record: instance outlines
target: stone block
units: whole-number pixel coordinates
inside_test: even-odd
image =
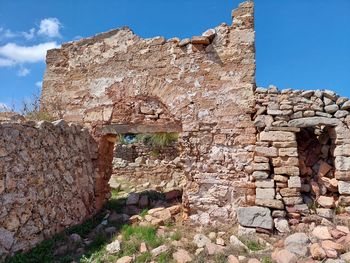
[[[300,172],[299,173],[299,168],[295,166],[286,166],[282,167],[278,167],[274,168],[274,170],[275,174],[284,175],[295,176],[299,176]]]
[[[274,121],[272,116],[268,115],[259,115],[255,118],[254,123],[254,125],[257,127],[262,128],[266,127],[270,127],[273,122]]]
[[[338,190],[340,194],[350,195],[350,182],[342,181],[338,181]]]
[[[297,142],[295,141],[282,142],[278,142],[274,141],[273,143],[272,141],[272,146],[276,147],[277,148],[282,148],[297,147]]]
[[[337,156],[335,159],[335,166],[336,170],[343,171],[349,171],[350,169],[350,157]]]
[[[264,171],[254,171],[252,175],[253,178],[257,180],[263,180],[268,178],[269,177],[269,173]]]
[[[261,156],[254,156],[254,162],[259,163],[267,163],[269,162],[269,158]]]
[[[257,180],[255,183],[256,187],[259,188],[273,188],[275,184],[274,185],[274,180],[270,179],[271,180]]]
[[[271,199],[256,199],[255,202],[256,205],[261,206],[267,207],[275,209],[284,209],[284,205],[282,201],[281,200]]]
[[[335,104],[331,105],[329,105],[324,107],[324,109],[327,113],[332,114],[333,114],[339,110],[339,106]]]
[[[288,181],[288,188],[301,188],[301,180],[299,176],[291,176]]]
[[[280,189],[279,193],[280,193],[282,197],[294,197],[301,196],[300,189],[298,188],[283,188],[281,189]]]
[[[298,156],[298,152],[297,148],[279,148],[279,156],[284,157],[296,157]]]
[[[337,157],[338,156],[345,156],[349,157],[350,155],[350,144],[345,144],[341,145],[337,145],[335,149],[334,148],[334,152],[333,155]]]
[[[341,196],[343,195],[339,196],[338,203],[339,205],[344,206],[350,206],[350,196]]]
[[[295,133],[291,132],[281,131],[271,131],[265,132],[267,131],[262,131],[260,134],[260,140],[263,141],[277,141],[281,142],[286,141],[294,141],[296,140],[296,136]]]
[[[278,156],[278,152],[277,148],[273,147],[268,147],[258,146],[256,147],[255,148],[255,152],[258,156],[271,157],[276,157]]]
[[[301,204],[303,203],[303,199],[300,197],[283,197],[283,201],[285,205],[294,205]]]
[[[299,127],[301,128],[319,126],[323,125],[330,126],[336,126],[340,124],[341,122],[340,120],[332,118],[320,117],[305,117],[307,118],[294,119],[288,122],[289,126],[295,127]]]
[[[273,188],[256,188],[256,198],[259,199],[274,199],[275,197],[275,189]]]
[[[277,182],[281,182],[284,183],[288,182],[288,178],[287,176],[279,175],[274,175],[273,180]]]
[[[325,176],[332,168],[332,166],[331,166],[327,163],[323,161],[322,162],[321,160],[319,169],[318,174],[318,176],[321,177]]]
[[[334,208],[335,206],[335,201],[333,197],[321,196],[317,199],[317,203],[321,206],[325,208]]]
[[[272,158],[272,163],[274,167],[287,166],[298,166],[299,164],[299,159],[295,157],[278,157],[276,158]]]
[[[347,116],[348,114],[349,116],[349,111],[345,110],[338,110],[334,115],[334,117],[339,118],[343,118]]]
[[[321,208],[317,208],[316,210],[316,214],[320,216],[328,219],[332,219],[334,216],[334,211],[333,209]]]
[[[254,171],[269,171],[270,169],[270,164],[268,163],[252,163],[252,167]]]
[[[273,218],[284,217],[286,216],[286,211],[282,210],[273,210],[272,212],[272,216]]]
[[[237,218],[240,225],[247,227],[260,227],[260,228],[272,230],[273,228],[273,220],[272,218],[270,209],[262,207],[254,206],[250,207],[240,207],[236,209],[237,214]]]
[[[336,169],[335,174],[335,178],[339,180],[346,181],[350,181],[350,171],[337,171]]]

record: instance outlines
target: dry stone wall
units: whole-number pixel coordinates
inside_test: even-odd
[[[98,197],[96,207],[101,207],[109,193],[108,182],[112,171],[113,140],[109,136],[115,126],[110,126],[104,134],[104,127],[115,124],[124,125],[126,134],[135,129],[142,133],[146,129],[156,132],[160,129],[176,126],[181,127],[179,142],[181,150],[180,156],[184,175],[187,179],[183,199],[184,205],[190,208],[191,218],[204,224],[213,223],[218,218],[225,221],[234,219],[234,207],[245,202],[245,193],[255,191],[247,181],[248,175],[251,171],[256,130],[250,117],[254,110],[255,66],[255,52],[254,11],[252,2],[244,2],[232,13],[233,21],[232,25],[222,24],[190,39],[171,38],[167,40],[162,37],[143,39],[126,27],[98,35],[94,37],[64,44],[61,48],[48,51],[47,58],[47,67],[43,83],[42,100],[47,109],[69,121],[79,122],[90,128],[95,137],[100,140],[100,172],[96,185]]]
[[[241,213],[250,214],[251,219],[240,217],[241,225],[273,229],[272,218],[287,218],[291,224],[296,224],[302,221],[308,222],[313,221],[320,222],[323,218],[332,219],[336,216],[335,207],[338,213],[349,211],[350,199],[350,128],[350,101],[344,97],[340,97],[332,91],[326,90],[310,90],[306,91],[290,90],[279,91],[276,87],[272,86],[267,89],[259,87],[256,91],[256,114],[254,118],[254,123],[258,130],[251,180],[255,182],[256,191],[254,196],[250,196],[251,204],[260,207],[241,209]],[[267,212],[266,207],[272,211]]]
[[[94,212],[94,202],[95,194],[94,184],[97,174],[96,168],[97,146],[87,129],[79,125],[65,123],[64,121],[51,122],[33,122],[29,121],[20,123],[12,122],[0,122],[0,261],[7,255],[15,252],[29,249],[39,242],[57,233],[70,226],[80,223]]]

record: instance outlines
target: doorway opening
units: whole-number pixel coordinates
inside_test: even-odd
[[[329,210],[334,208],[339,196],[338,189],[338,182],[335,177],[334,159],[333,152],[335,146],[330,134],[330,128],[326,126],[318,126],[316,127],[312,127],[302,128],[300,132],[297,135],[298,150],[300,174],[301,178],[301,192],[304,203],[308,205],[310,212],[314,212],[323,217],[329,218],[333,218],[333,210]]]

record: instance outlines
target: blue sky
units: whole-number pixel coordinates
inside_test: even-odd
[[[20,101],[39,91],[45,68],[44,58],[46,49],[58,46],[62,43],[126,25],[142,37],[164,36],[168,38],[176,36],[183,38],[201,34],[207,29],[216,26],[222,22],[231,23],[230,11],[243,1],[235,0],[107,0],[102,1],[88,0],[62,0],[58,1],[36,0],[0,0],[0,105],[5,104],[9,106],[13,104],[19,105]],[[267,86],[272,83],[280,88],[311,89],[333,89],[341,95],[350,97],[350,0],[255,0],[256,16],[257,86]]]

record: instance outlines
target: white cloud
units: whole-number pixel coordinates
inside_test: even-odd
[[[26,40],[30,40],[34,38],[36,30],[34,29],[36,28],[32,28],[28,31],[30,32],[21,32],[21,33]]]
[[[18,72],[18,76],[23,77],[27,76],[30,72],[30,70],[26,68],[20,68],[20,70]]]
[[[2,39],[6,39],[13,38],[18,36],[19,35],[15,33],[8,29],[6,29],[2,27],[0,27],[0,40]]]
[[[0,58],[0,67],[6,67],[15,65],[15,62],[13,60],[2,58]]]
[[[3,111],[9,111],[10,109],[5,103],[1,103],[0,101],[0,112]]]
[[[40,88],[42,87],[42,81],[38,81],[35,83],[35,87],[36,86]]]
[[[48,42],[40,44],[31,46],[21,46],[14,43],[9,43],[3,46],[0,46],[0,66],[9,66],[17,64],[32,63],[43,61],[45,60],[47,50],[60,47],[56,42]]]
[[[62,26],[60,22],[57,18],[48,18],[41,20],[39,29],[38,34],[41,35],[47,36],[52,38],[57,37],[61,37],[61,36],[59,31]]]

